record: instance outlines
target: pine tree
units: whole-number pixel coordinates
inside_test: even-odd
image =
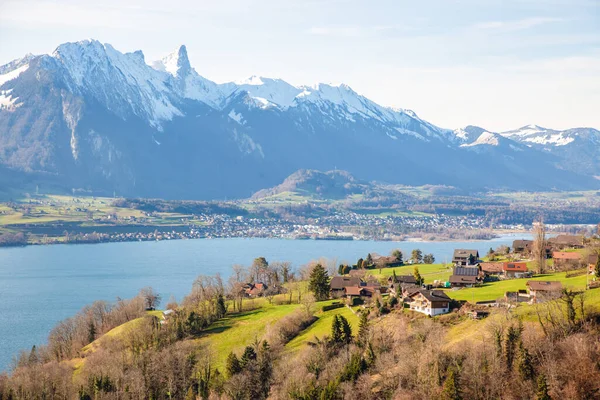
[[[531,356],[521,341],[519,344],[519,351],[518,370],[522,380],[532,380],[534,372],[533,367]]]
[[[330,285],[329,284],[329,277],[326,270],[321,264],[317,264],[312,270],[310,274],[309,285],[309,290],[314,294],[316,301],[321,301],[326,300],[329,296]]]
[[[420,286],[423,284],[424,280],[420,274],[419,270],[417,266],[415,266],[413,270],[413,275],[416,281],[416,283],[419,287]]]
[[[359,258],[356,265],[357,269],[358,269],[362,268],[363,262],[364,260],[361,258]]]
[[[340,317],[337,313],[333,319],[332,323],[331,332],[331,342],[335,344],[338,344],[342,342],[342,329],[341,324]]]
[[[449,368],[447,377],[443,385],[442,393],[440,398],[444,400],[460,400],[462,399],[459,381],[459,376],[457,372],[453,368]]]
[[[369,334],[368,312],[364,311],[360,314],[359,326],[358,335],[358,337],[357,335],[359,345],[363,346],[367,343]]]
[[[223,295],[219,294],[217,298],[217,306],[216,308],[217,318],[222,318],[225,316],[227,309],[224,299]]]
[[[536,400],[552,400],[549,394],[548,386],[547,384],[546,377],[542,374],[540,374],[537,381],[537,389]]]
[[[246,367],[251,361],[256,360],[257,356],[256,352],[252,346],[246,346],[245,350],[240,360],[240,365],[242,369]]]
[[[88,343],[92,343],[96,338],[96,329],[95,325],[93,321],[90,321],[90,323],[88,329]]]
[[[29,365],[32,365],[38,363],[39,359],[37,352],[37,349],[35,345],[33,345],[29,356],[28,361]]]
[[[396,272],[397,271],[393,270],[393,276],[392,274],[393,278],[392,278],[393,280],[391,281],[395,284],[396,283],[398,283],[397,274],[396,276]]]
[[[349,344],[352,340],[353,339],[351,326],[350,325],[348,321],[344,316],[340,316],[341,332],[342,333],[341,338],[342,342],[346,344]]]
[[[598,252],[597,256],[597,260],[596,262],[594,271],[595,275],[596,278],[600,278],[600,252]]]
[[[236,353],[231,352],[228,356],[226,362],[226,371],[228,376],[231,377],[241,372],[242,371],[242,367],[238,358],[235,354]]]

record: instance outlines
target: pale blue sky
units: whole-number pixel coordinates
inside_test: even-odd
[[[161,1],[153,0],[0,0],[0,65],[28,53],[50,53],[60,43],[92,38],[111,44],[121,51],[144,50],[147,62],[159,58],[181,44],[187,45],[191,63],[201,75],[218,82],[235,80],[254,75],[282,78],[294,84],[309,84],[317,82],[347,83],[357,91],[381,104],[413,109],[417,114],[435,124],[449,128],[473,124],[495,131],[512,129],[531,123],[559,129],[580,126],[600,127],[600,0],[488,0],[438,1],[280,0]]]

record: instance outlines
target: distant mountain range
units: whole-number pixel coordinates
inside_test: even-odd
[[[0,184],[24,188],[33,185],[54,190],[83,190],[99,195],[116,193],[123,196],[205,199],[248,197],[260,189],[277,185],[289,175],[301,169],[348,171],[359,180],[418,185],[427,184],[456,186],[464,190],[509,189],[545,190],[556,189],[597,189],[600,185],[600,131],[590,128],[577,128],[561,132],[530,125],[511,132],[496,133],[472,126],[455,130],[443,129],[421,119],[412,111],[381,106],[355,92],[346,85],[293,86],[282,80],[252,76],[246,81],[217,84],[199,75],[190,65],[185,45],[161,60],[148,63],[141,51],[123,54],[108,44],[87,40],[59,45],[52,55],[29,55],[0,67],[0,169],[20,178],[0,180]]]

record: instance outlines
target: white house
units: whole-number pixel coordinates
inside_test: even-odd
[[[451,299],[442,291],[438,290],[420,290],[413,293],[409,296],[412,301],[410,303],[410,309],[430,316],[434,316],[448,313],[450,309],[450,303]]]

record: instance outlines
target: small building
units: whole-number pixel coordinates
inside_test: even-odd
[[[598,254],[590,254],[588,257],[587,264],[588,262],[588,270],[589,274],[595,274],[595,269],[599,256]]]
[[[531,253],[533,246],[533,240],[514,240],[513,243],[513,252],[516,253],[523,254],[527,254]]]
[[[463,287],[467,286],[470,287],[483,281],[484,276],[480,267],[479,266],[471,267],[462,267],[456,266],[454,269],[453,274],[450,278],[449,281],[452,287]]]
[[[560,250],[567,248],[576,249],[580,249],[584,247],[583,242],[582,236],[570,235],[558,235],[558,236],[548,239],[548,243],[553,249]]]
[[[448,313],[450,309],[450,303],[451,299],[442,291],[438,290],[418,290],[410,295],[410,309],[430,316],[434,316]]]
[[[581,261],[581,254],[576,252],[567,252],[555,251],[551,254],[554,260],[554,267],[557,269],[568,269],[577,268]]]
[[[479,265],[484,275],[489,276],[495,276],[503,274],[503,269],[504,263],[502,262],[481,262]]]
[[[528,271],[527,264],[526,262],[503,262],[503,273],[505,277],[510,278],[520,278],[525,277]]]
[[[345,296],[349,298],[358,297],[369,297],[373,294],[364,287],[356,286],[349,286],[344,288]]]
[[[267,288],[267,285],[261,282],[257,282],[259,283],[251,283],[246,285],[245,288],[245,292],[248,297],[258,297],[262,296],[264,292]]]
[[[479,254],[477,250],[459,249],[455,249],[454,252],[452,261],[454,265],[460,266],[475,265],[479,259]]]
[[[341,297],[345,295],[345,287],[356,287],[360,286],[363,282],[359,277],[338,276],[334,276],[330,282],[330,293],[332,297]]]
[[[528,289],[531,300],[533,303],[542,301],[558,297],[563,288],[561,281],[528,281],[526,285]]]

